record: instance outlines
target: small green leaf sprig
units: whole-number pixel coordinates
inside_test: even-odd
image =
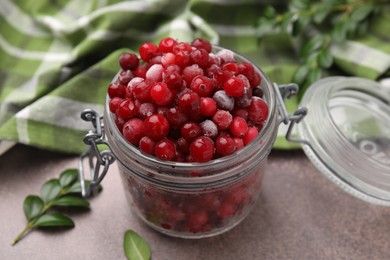
[[[151,258],[151,250],[149,245],[144,238],[142,238],[139,234],[132,230],[127,230],[124,235],[123,246],[125,255],[128,260],[150,260]]]
[[[81,197],[81,186],[78,180],[78,170],[74,169],[68,169],[61,173],[59,179],[51,179],[44,183],[40,191],[41,196],[30,195],[25,198],[23,206],[24,213],[28,222],[25,227],[12,243],[13,246],[21,239],[24,237],[27,232],[34,228],[51,227],[56,227],[71,228],[75,226],[73,220],[57,211],[53,211],[54,208],[69,207],[76,207],[89,208],[89,202],[85,199]],[[99,185],[98,190],[103,189]],[[90,185],[88,181],[86,185]]]
[[[301,66],[296,70],[293,81],[301,86],[303,90],[316,81],[328,74],[328,69],[332,66],[334,61],[330,48],[332,44],[338,44],[343,43],[347,39],[360,36],[367,32],[370,19],[374,13],[378,13],[384,4],[390,4],[390,0],[323,0],[319,1],[299,0],[291,0],[287,11],[278,13],[276,9],[270,5],[265,6],[257,28],[257,34],[260,39],[266,35],[273,32],[285,32],[294,38],[298,36],[304,36],[304,41],[298,45],[298,54],[302,61]]]

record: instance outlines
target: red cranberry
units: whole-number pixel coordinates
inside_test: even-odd
[[[146,68],[143,66],[139,65],[133,72],[134,76],[142,78],[145,78],[146,74]]]
[[[167,119],[162,115],[157,114],[153,114],[153,115],[147,117],[144,121],[144,131],[145,135],[155,140],[160,140],[167,136],[169,132],[169,123]]]
[[[136,105],[130,100],[123,100],[125,101],[121,102],[117,110],[116,114],[121,118],[125,120],[135,117],[138,113],[138,109]]]
[[[198,94],[192,91],[189,91],[184,93],[179,96],[178,104],[180,111],[186,114],[196,114],[200,113],[200,98]]]
[[[172,128],[179,129],[181,128],[184,123],[188,121],[188,116],[180,111],[178,107],[173,107],[169,109],[167,113],[167,118]]]
[[[128,83],[134,76],[132,72],[133,71],[128,70],[124,70],[120,72],[118,78],[119,82],[120,82],[125,85],[129,84]]]
[[[242,138],[234,137],[233,139],[236,145],[237,149],[238,150],[242,149],[245,145],[243,140]]]
[[[164,140],[160,140],[155,146],[154,152],[155,152],[156,157],[162,160],[170,161],[171,160],[175,158],[176,154],[176,149],[174,144],[171,140],[167,139],[162,139]]]
[[[160,64],[153,64],[146,72],[146,76],[145,74],[146,79],[153,80],[151,81],[158,82],[162,80],[162,74],[164,70],[163,66]]]
[[[158,51],[158,47],[153,43],[149,42],[146,42],[140,46],[139,51],[142,60],[146,61],[144,62],[148,62],[148,61],[156,56],[157,56]]]
[[[154,140],[147,136],[143,136],[140,140],[139,142],[139,146],[140,150],[147,154],[152,155],[154,155],[154,151],[156,143]]]
[[[186,140],[190,142],[196,138],[197,137],[201,135],[202,131],[201,127],[197,124],[193,122],[188,122],[184,124],[181,129],[181,136]]]
[[[113,97],[109,102],[109,108],[111,112],[115,113],[120,104],[123,102],[123,99],[119,97]]]
[[[119,61],[119,63],[122,69],[125,70],[135,70],[139,65],[139,59],[136,54],[132,53],[124,53],[120,56]]]
[[[190,85],[192,81],[196,76],[200,76],[204,75],[203,69],[198,66],[200,65],[196,64],[194,64],[189,66],[188,66],[183,69],[183,78],[186,82],[188,86]]]
[[[238,77],[234,77],[229,79],[224,83],[224,89],[227,95],[234,97],[241,97],[244,93],[244,87],[245,89],[244,81]]]
[[[260,124],[267,119],[268,115],[268,106],[263,99],[262,99],[258,97],[253,97],[250,105],[248,108],[248,119],[256,124]]]
[[[119,97],[124,98],[126,93],[126,89],[125,85],[121,84],[121,83],[117,81],[112,83],[111,83],[108,88],[108,94],[110,98],[117,97]]]
[[[214,143],[210,138],[203,136],[201,136],[197,138],[192,142],[191,142],[189,150],[190,150],[190,155],[195,162],[205,162],[209,161],[213,158],[214,152]]]
[[[123,125],[123,134],[126,139],[127,140],[131,143],[137,146],[140,140],[144,135],[144,121],[138,118],[133,118],[129,120]]]
[[[183,78],[181,74],[177,71],[171,71],[171,72],[166,70],[166,71],[163,72],[163,79],[164,81],[171,90],[175,92],[179,91],[182,88],[183,84]]]
[[[183,52],[189,54],[192,50],[192,46],[190,44],[183,42],[181,42],[179,43],[174,46],[172,51],[174,54],[178,54],[179,52]]]
[[[138,114],[140,118],[144,119],[151,115],[155,113],[156,109],[155,105],[154,104],[149,102],[145,102],[145,103],[140,104],[138,108]]]
[[[209,62],[208,53],[205,49],[194,49],[190,54],[190,56],[192,63],[197,64],[202,68],[206,68],[209,66]]]
[[[159,42],[159,46],[158,47],[159,51],[164,53],[173,52],[173,50],[174,46],[178,44],[178,42],[172,38],[168,37],[166,37]]]
[[[217,126],[219,130],[225,130],[229,128],[232,122],[232,115],[227,111],[223,110],[219,110],[213,115],[212,119],[213,121]]]
[[[230,126],[230,133],[236,137],[242,138],[246,133],[248,130],[248,126],[246,121],[244,118],[237,116],[235,117],[234,117]]]
[[[141,102],[151,102],[152,100],[150,94],[150,90],[155,83],[151,80],[147,80],[147,79],[139,83],[134,87],[132,91],[134,98],[138,99]]]
[[[176,64],[182,68],[184,68],[190,65],[191,63],[191,59],[189,54],[183,51],[182,51],[175,53],[175,60]]]
[[[237,149],[235,141],[231,137],[227,136],[220,136],[216,139],[215,143],[216,151],[224,156],[229,155],[235,152]]]
[[[158,82],[151,88],[150,93],[151,97],[156,104],[160,106],[164,106],[170,104],[173,100],[173,95],[171,91],[168,87],[166,83],[162,82]]]
[[[258,130],[254,127],[248,127],[248,130],[244,136],[243,139],[245,145],[249,144],[250,142],[256,138],[258,134]]]
[[[196,48],[200,48],[204,49],[209,53],[211,52],[212,48],[212,47],[209,41],[206,40],[201,38],[197,38],[192,41],[191,45]]]
[[[202,115],[207,116],[213,116],[215,113],[217,109],[217,106],[215,100],[209,97],[201,97],[200,110]]]
[[[192,81],[190,87],[193,91],[197,93],[200,97],[206,97],[210,96],[213,92],[213,83],[211,79],[205,76],[196,76]]]
[[[212,121],[207,119],[200,123],[200,126],[202,130],[203,135],[212,139],[216,138],[216,137],[218,134],[218,128],[216,124]]]
[[[166,68],[172,65],[175,65],[176,61],[176,55],[172,53],[166,53],[162,56],[161,61],[161,63],[164,68]]]

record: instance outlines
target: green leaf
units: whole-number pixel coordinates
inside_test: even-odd
[[[33,226],[36,227],[74,227],[74,223],[71,219],[64,215],[57,213],[48,213],[43,215],[35,222]]]
[[[348,22],[340,21],[342,22],[337,23],[333,29],[331,33],[333,39],[337,42],[341,42],[345,40],[348,28]]]
[[[23,207],[24,213],[28,221],[38,216],[42,211],[44,207],[44,203],[42,199],[40,197],[32,195],[29,196],[25,198]]]
[[[351,20],[359,22],[363,20],[368,17],[368,16],[375,8],[374,4],[370,3],[372,4],[368,3],[370,4],[366,4],[360,7],[359,7],[353,11],[350,18],[351,18]]]
[[[57,206],[72,206],[85,207],[89,207],[89,202],[83,198],[71,196],[65,196],[55,200],[54,201],[52,204],[52,205]]]
[[[307,9],[309,5],[309,2],[306,0],[291,0],[291,5],[296,8],[299,9]]]
[[[307,83],[310,84],[311,84],[319,80],[322,76],[322,70],[317,68],[312,70],[308,73],[307,78]]]
[[[300,53],[302,57],[307,57],[313,52],[317,50],[323,45],[325,41],[325,37],[322,35],[317,35],[313,37],[309,40],[309,41],[304,44],[302,48]]]
[[[124,242],[123,244],[125,256],[126,256],[128,260],[149,260],[151,257],[151,251],[149,246],[147,242],[139,235],[135,232],[131,230],[129,230],[125,232],[124,238]]]
[[[299,67],[295,73],[294,75],[293,82],[298,83],[296,84],[301,84],[305,81],[306,77],[308,74],[310,70],[310,67],[307,65],[302,65],[304,66]]]
[[[52,179],[44,183],[44,184],[41,189],[41,196],[44,202],[47,203],[55,198],[60,194],[61,190],[61,186],[59,181],[57,180],[59,179]]]
[[[318,24],[321,24],[326,18],[330,13],[332,9],[333,8],[329,5],[319,5],[317,9],[316,8],[316,12],[313,17],[313,21]]]
[[[75,193],[80,194],[82,192],[81,187],[81,186],[80,182],[76,182],[68,189],[68,193]],[[100,192],[103,188],[100,184],[94,189],[98,192]],[[88,180],[85,181],[86,188],[87,190],[91,182]]]
[[[259,18],[259,24],[257,28],[256,34],[259,38],[263,36],[268,34],[269,33],[273,30],[275,25],[275,21],[271,20],[269,20],[261,18],[260,20]]]
[[[292,30],[292,35],[295,36],[299,35],[306,26],[310,23],[311,19],[311,17],[307,15],[303,15],[305,16],[301,16],[293,23]]]
[[[264,17],[269,18],[274,18],[276,15],[276,11],[274,7],[270,5],[266,5],[263,10],[263,12],[262,12]]]
[[[78,170],[76,169],[68,169],[61,173],[59,180],[59,184],[60,182],[61,187],[65,187],[71,184],[77,180],[78,176]]]
[[[292,13],[285,13],[282,18],[281,25],[281,30],[287,32],[290,30],[290,26],[292,23],[294,18],[294,14]]]
[[[333,57],[330,48],[324,48],[320,53],[318,57],[318,63],[319,63],[321,67],[325,68],[329,68],[333,63]]]

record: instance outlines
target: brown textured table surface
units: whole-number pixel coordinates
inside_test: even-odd
[[[235,259],[390,259],[390,208],[368,204],[346,194],[322,176],[309,161],[302,152],[271,152],[262,194],[254,210],[243,222],[232,230],[217,237],[198,240],[186,240],[168,237],[152,230],[140,222],[131,212],[126,202],[116,167],[111,167],[108,175],[103,182],[104,192],[91,200],[91,210],[86,212],[71,212],[72,219],[77,223],[75,228],[63,231],[32,231],[14,247],[9,244],[25,225],[25,219],[22,208],[24,198],[30,194],[38,194],[41,186],[47,179],[56,177],[64,169],[77,167],[77,157],[55,153],[18,145],[0,157],[0,221],[1,225],[0,240],[0,259],[125,259],[122,246],[124,232],[129,229],[135,230],[147,240],[151,247],[153,260],[166,259],[184,260],[199,259],[226,260]]]

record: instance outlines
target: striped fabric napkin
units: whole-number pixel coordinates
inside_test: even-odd
[[[144,0],[122,1],[113,0],[23,1],[0,0],[0,150],[4,150],[16,142],[51,150],[69,153],[79,153],[85,150],[82,138],[90,126],[80,119],[80,112],[87,107],[103,112],[106,90],[110,81],[119,69],[118,57],[125,50],[137,51],[140,44],[146,41],[158,42],[161,38],[169,36],[182,41],[190,41],[196,37],[207,37],[211,42],[237,51],[250,58],[262,68],[275,83],[289,83],[299,63],[291,40],[285,35],[275,34],[260,40],[257,36],[257,25],[264,2],[282,5],[286,1],[231,0]],[[333,46],[332,52],[338,67],[345,75],[354,75],[374,79],[388,75],[390,64],[390,38],[389,34],[390,14],[389,8],[377,16],[369,33],[363,38],[348,42],[341,46]],[[279,137],[275,144],[275,148],[289,148],[294,147]],[[288,101],[288,107],[292,110],[297,106],[296,100]]]

